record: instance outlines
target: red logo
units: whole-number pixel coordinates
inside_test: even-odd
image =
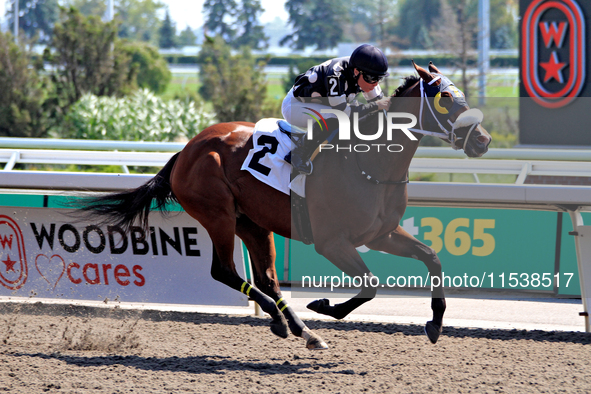
[[[547,108],[558,108],[566,105],[574,100],[583,89],[585,77],[585,33],[584,16],[581,9],[575,0],[534,0],[527,9],[523,17],[522,32],[522,75],[524,86],[527,92],[538,104]]]
[[[6,288],[12,290],[16,290],[22,287],[25,283],[28,275],[25,249],[24,244],[24,239],[21,231],[18,225],[9,217],[4,215],[0,215],[0,284]]]

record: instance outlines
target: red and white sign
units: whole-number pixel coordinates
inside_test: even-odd
[[[212,243],[205,229],[185,212],[172,213],[167,219],[156,212],[150,215],[150,231],[146,234],[143,229],[135,226],[127,237],[122,230],[115,226],[103,226],[79,221],[66,210],[41,208],[4,208],[0,209],[0,296],[14,296],[92,300],[104,300],[130,302],[243,306],[249,304],[246,296],[212,279],[210,274],[213,248]],[[244,260],[240,241],[236,238],[234,259],[239,276],[245,278]]]
[[[534,0],[527,8],[522,19],[522,76],[524,86],[528,94],[538,104],[547,108],[560,108],[573,101],[580,93],[585,83],[585,36],[585,18],[582,10],[575,0]]]

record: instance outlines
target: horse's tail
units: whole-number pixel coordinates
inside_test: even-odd
[[[127,233],[136,220],[144,230],[148,231],[148,215],[151,210],[159,210],[165,213],[167,203],[177,201],[171,189],[170,176],[174,165],[180,152],[172,157],[168,162],[153,178],[143,185],[137,188],[117,193],[109,194],[96,197],[84,198],[74,203],[75,207],[81,210],[85,217],[102,218],[101,224],[109,224],[118,226]]]

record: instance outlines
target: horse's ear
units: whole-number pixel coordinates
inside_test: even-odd
[[[428,66],[429,70],[431,73],[435,73],[442,74],[440,70],[430,61]]]
[[[428,71],[421,67],[417,65],[414,61],[415,60],[411,60],[413,65],[415,69],[418,73],[421,79],[422,79],[426,82],[430,82],[433,78],[433,77]]]

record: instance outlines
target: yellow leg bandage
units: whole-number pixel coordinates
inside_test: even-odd
[[[252,288],[252,286],[246,282],[243,282],[242,286],[241,287],[240,291],[248,296]],[[246,290],[245,292],[245,288],[246,286]]]
[[[279,308],[279,306],[283,301],[284,306],[280,308],[280,310],[282,313],[284,309],[288,307],[288,305],[283,298],[280,298],[276,303],[276,304]]]

